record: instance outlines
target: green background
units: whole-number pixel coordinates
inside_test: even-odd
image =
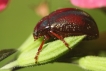
[[[41,0],[11,0],[9,5],[6,9],[5,11],[1,12],[0,13],[0,50],[4,49],[15,48],[17,49],[27,38],[33,31],[33,29],[37,23],[41,18],[42,17],[38,16],[32,8],[34,7],[32,6],[36,6],[38,5],[42,2],[44,1]],[[35,71],[59,71],[59,70],[63,71],[67,70],[65,71],[84,71],[84,70],[74,64],[58,63],[52,63],[54,64],[49,64],[38,66],[25,68],[18,71],[29,71],[29,70],[33,71],[37,70]],[[99,9],[82,9],[87,12],[94,18],[97,23],[100,33],[106,31],[106,13]],[[60,8],[71,7],[78,8],[76,7],[71,5],[70,1],[68,0],[46,0],[48,3],[50,12],[54,11],[55,10]],[[0,63],[0,67],[7,62],[7,61]]]

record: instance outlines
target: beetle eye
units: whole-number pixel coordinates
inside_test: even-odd
[[[36,30],[33,32],[34,36],[35,36],[39,35],[37,34],[37,30]]]
[[[37,31],[34,31],[33,34],[34,39],[38,39],[38,35]]]

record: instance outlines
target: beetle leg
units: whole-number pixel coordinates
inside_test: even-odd
[[[40,53],[45,42],[47,40],[50,38],[48,35],[44,35],[44,38],[39,48],[38,47],[38,52],[36,54],[35,58],[33,58],[37,61],[34,63],[37,63],[38,57]]]
[[[38,57],[42,49],[43,45],[45,41],[45,40],[44,38],[39,48],[38,49],[38,50],[34,59],[37,61],[34,63],[37,63]]]
[[[63,42],[68,49],[70,49],[69,46],[69,45],[64,39],[62,36],[60,36],[52,31],[50,31],[50,33],[62,41],[63,41]]]

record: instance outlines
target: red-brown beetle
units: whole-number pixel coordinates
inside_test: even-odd
[[[41,19],[40,22],[37,22],[39,23],[35,26],[33,34],[34,38],[34,39],[38,39],[40,37],[44,37],[44,39],[41,44],[35,57],[37,63],[38,57],[38,56],[40,52],[45,41],[50,39],[52,38],[56,38],[61,40],[65,44],[68,49],[69,47],[69,46],[67,42],[65,42],[64,38],[70,36],[86,35],[87,35],[85,39],[86,40],[90,40],[95,39],[99,37],[99,32],[96,24],[93,18],[87,13],[81,10],[72,8],[62,8],[64,9],[60,9],[53,12],[47,16]]]

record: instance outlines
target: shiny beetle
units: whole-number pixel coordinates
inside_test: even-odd
[[[46,41],[52,38],[56,38],[61,40],[66,46],[68,49],[69,47],[69,46],[67,42],[65,42],[64,38],[69,36],[73,36],[86,35],[85,41],[86,40],[90,40],[95,39],[99,37],[99,33],[98,28],[95,21],[94,20],[89,14],[81,10],[73,8],[62,8],[64,9],[60,9],[55,11],[51,13],[47,16],[41,19],[37,24],[34,29],[33,35],[35,40],[39,38],[40,37],[44,37],[44,39],[41,44],[35,57],[36,63],[38,59],[38,56],[40,52],[45,41]]]

